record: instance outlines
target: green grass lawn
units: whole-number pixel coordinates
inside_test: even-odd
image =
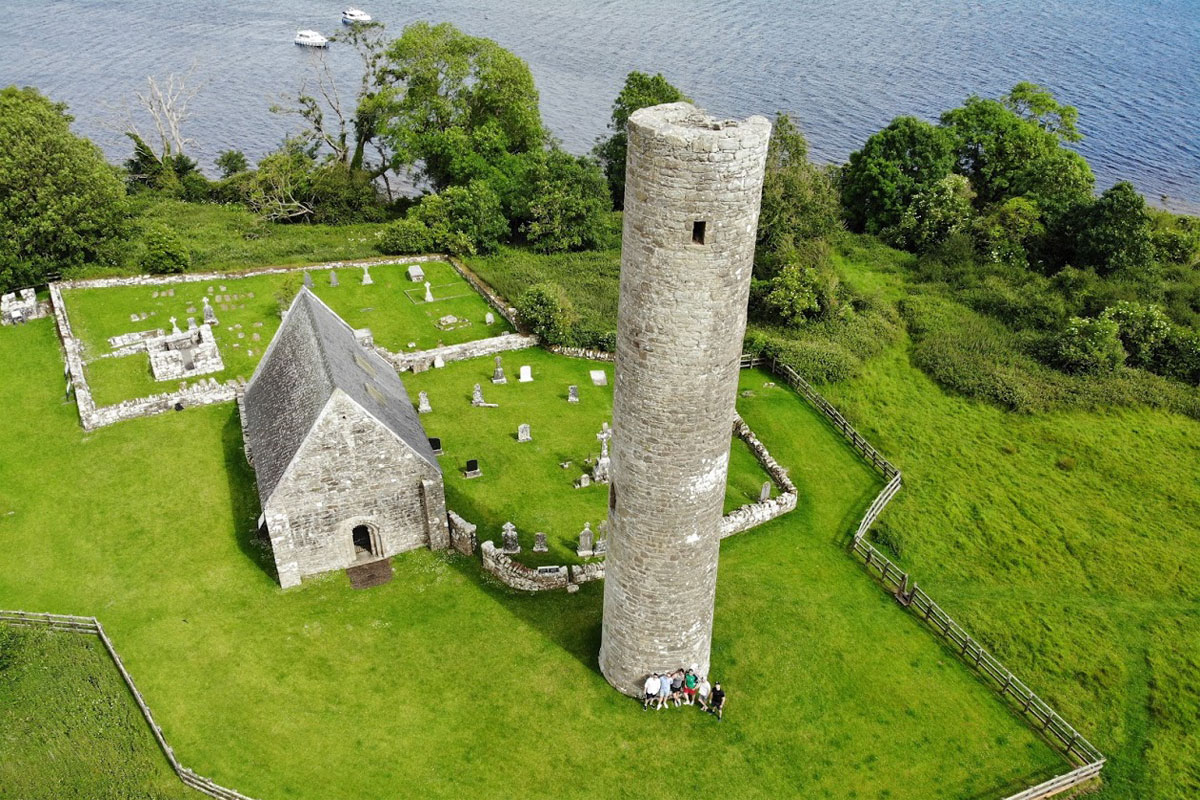
[[[440,459],[444,472],[448,507],[479,526],[478,539],[501,542],[500,528],[507,520],[516,524],[523,549],[519,560],[529,564],[579,563],[575,550],[579,532],[588,521],[595,532],[607,516],[607,486],[596,484],[575,490],[573,483],[587,468],[585,459],[599,456],[600,444],[595,436],[612,415],[612,364],[562,357],[537,348],[508,354],[503,358],[508,384],[492,385],[494,359],[484,358],[452,363],[443,368],[405,377],[406,387],[415,403],[419,391],[427,391],[433,411],[420,417],[430,436],[441,438],[444,454]],[[733,439],[725,505],[726,512],[757,500],[762,484],[769,479],[744,442]],[[482,384],[485,401],[498,404],[499,408],[476,408],[469,405],[475,383]],[[541,555],[531,552],[535,532],[546,532],[550,551]],[[467,459],[477,459],[484,475],[470,480],[462,477]],[[608,386],[594,387],[588,372],[599,369],[608,375]],[[532,442],[518,443],[516,431],[523,422],[531,425]],[[533,383],[517,382],[520,365],[532,366]],[[567,403],[568,385],[579,386],[580,403]],[[559,464],[570,461],[571,467],[564,469]]]
[[[133,421],[85,434],[61,393],[61,358],[50,320],[0,330],[0,412],[17,423],[0,427],[0,606],[97,615],[108,630],[182,761],[215,780],[264,799],[418,796],[628,797],[669,798],[719,793],[739,797],[996,797],[1061,771],[1059,759],[981,683],[835,546],[879,488],[879,481],[809,407],[761,373],[744,373],[740,411],[791,473],[801,495],[797,512],[723,544],[715,623],[713,667],[731,694],[725,723],[689,709],[647,713],[608,687],[596,668],[603,585],[587,584],[579,593],[517,594],[483,577],[476,560],[418,550],[395,559],[395,581],[360,593],[338,572],[284,593],[275,583],[269,556],[251,534],[259,511],[231,403]],[[582,385],[581,413],[597,402]]]
[[[214,331],[226,369],[204,376],[224,380],[239,376],[249,378],[280,322],[280,291],[288,285],[287,297],[300,286],[299,272],[241,278],[230,276],[209,282],[180,283],[169,286],[139,286],[73,289],[63,293],[74,333],[84,344],[89,384],[98,406],[178,388],[177,381],[154,381],[146,354],[100,359],[96,357],[111,350],[106,340],[115,335],[156,328],[169,332],[172,315],[183,328],[189,315],[202,322],[202,297],[209,296],[220,323]],[[397,352],[488,338],[512,329],[497,313],[491,326],[484,323],[490,307],[451,266],[440,261],[421,264],[435,297],[434,303],[424,303],[424,285],[408,281],[403,264],[378,265],[370,269],[373,285],[362,285],[362,271],[357,267],[338,269],[339,286],[331,286],[329,270],[313,271],[314,291],[353,327],[370,327],[378,345]],[[434,324],[448,314],[471,323],[444,331]],[[130,314],[151,314],[145,321],[131,322]],[[173,289],[173,296],[165,296],[166,289]]]
[[[173,772],[98,636],[0,626],[0,797],[39,800],[118,798],[182,798],[200,796],[185,788]]]

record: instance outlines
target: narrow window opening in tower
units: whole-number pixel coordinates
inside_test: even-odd
[[[705,244],[706,226],[706,221],[696,221],[693,223],[692,236],[692,243],[701,245]]]
[[[610,511],[614,511],[616,509],[617,495],[617,488],[615,483],[611,483],[609,488],[608,505]]]

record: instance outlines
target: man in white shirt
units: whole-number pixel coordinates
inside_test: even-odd
[[[708,711],[708,701],[712,688],[707,676],[702,676],[697,687],[696,696],[702,709]]]
[[[651,702],[657,700],[658,695],[660,688],[660,677],[656,674],[651,674],[646,680],[644,687],[644,693],[643,710],[647,710]]]

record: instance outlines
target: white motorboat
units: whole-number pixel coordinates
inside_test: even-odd
[[[344,24],[363,23],[369,22],[373,19],[369,14],[362,10],[354,7],[348,7],[342,13],[342,21]]]
[[[294,41],[296,45],[324,48],[328,46],[328,39],[318,32],[313,30],[298,30]]]

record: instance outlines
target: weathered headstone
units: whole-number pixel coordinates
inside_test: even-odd
[[[548,552],[548,548],[547,535],[543,532],[539,532],[535,534],[535,540],[533,548],[533,552]]]
[[[527,442],[531,441],[531,430],[529,424],[521,424],[518,428],[518,442]]]
[[[469,459],[466,463],[466,467],[464,471],[464,478],[473,478],[481,476],[482,473],[477,459]]]
[[[760,491],[759,502],[765,502],[770,499],[772,486],[771,481],[766,481],[763,485]]]
[[[444,368],[446,363],[444,359],[441,355],[436,355],[433,361],[433,368]]]
[[[520,367],[519,382],[531,382],[533,381],[531,365],[523,365]]]
[[[495,358],[495,365],[492,380],[492,384],[506,384],[507,380],[503,370],[501,357],[498,354]]]
[[[425,291],[424,302],[433,302],[434,298],[431,289],[431,283],[427,281],[424,283]]]
[[[591,370],[589,373],[594,386],[607,386],[607,376],[605,370]]]
[[[505,523],[502,527],[502,545],[501,552],[508,554],[516,554],[520,552],[520,547],[518,539],[518,535],[514,524],[510,522]]]
[[[198,327],[194,316],[187,316],[187,330],[194,330]]]
[[[602,537],[596,540],[594,551],[594,556],[598,557],[606,555],[607,551],[607,539]]]
[[[169,320],[172,326],[172,334],[178,334],[182,332],[177,324],[177,318],[173,316],[169,318]]]
[[[310,273],[306,270],[303,274],[303,286],[307,288],[312,289],[314,285],[313,280]]]
[[[427,392],[425,391],[420,391],[419,396],[418,413],[422,414],[429,413],[432,411]]]
[[[574,488],[585,488],[590,486],[592,482],[591,476],[585,473],[575,480]]]
[[[338,278],[335,270],[331,269],[330,272],[330,286],[335,287],[339,286]]]
[[[478,407],[484,406],[485,402],[483,396],[481,385],[477,383],[474,385],[472,397],[472,405]]]
[[[486,325],[491,325],[495,323],[495,315],[490,311],[485,314],[485,318],[484,320]]]
[[[586,522],[584,529],[580,532],[577,549],[577,555],[582,558],[592,557],[594,553],[594,534],[590,527],[590,522]]]
[[[568,388],[568,396],[567,401],[570,403],[579,403],[579,397],[578,386],[574,385],[570,385]]]
[[[363,268],[362,285],[373,285],[373,281],[372,277],[369,272],[369,266],[364,264]]]
[[[140,316],[136,313],[132,313],[130,316],[130,321],[132,322],[136,322],[140,321]]]
[[[442,443],[440,437],[430,437],[428,439],[430,446],[433,451],[434,455],[442,455]]]
[[[207,296],[202,297],[203,305],[203,319],[206,324],[213,325],[218,325],[218,320]]]
[[[424,280],[424,276],[423,269],[418,265],[414,264],[409,266],[407,269],[407,275],[410,281],[415,282],[420,282]]]

